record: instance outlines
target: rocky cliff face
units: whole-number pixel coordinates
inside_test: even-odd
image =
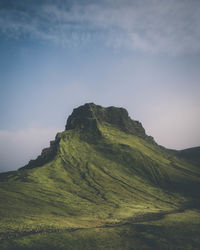
[[[72,114],[69,116],[65,129],[67,130],[81,128],[87,130],[94,130],[98,131],[98,124],[102,125],[107,123],[108,124],[114,126],[123,131],[129,134],[132,134],[147,140],[150,142],[154,143],[154,141],[152,137],[146,135],[145,131],[141,123],[138,121],[133,120],[130,118],[126,109],[122,108],[113,107],[113,106],[105,108],[101,106],[97,105],[93,103],[86,103],[86,104],[77,108],[73,110]]]

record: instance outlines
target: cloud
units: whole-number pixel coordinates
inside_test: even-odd
[[[40,154],[42,149],[49,146],[49,142],[54,139],[56,134],[60,130],[53,128],[45,128],[33,127],[24,130],[14,131],[0,130],[0,172],[14,170],[27,164],[30,159],[34,159]]]
[[[106,1],[94,1],[90,2],[80,1],[74,1],[70,3],[67,1],[55,1],[57,2],[47,1],[30,7],[26,4],[21,8],[16,7],[4,9],[2,8],[0,14],[0,29],[3,34],[8,36],[17,37],[27,36],[28,38],[52,42],[64,46],[75,46],[89,42],[99,40],[104,44],[116,48],[123,48],[153,53],[170,53],[172,54],[200,52],[200,2],[195,0],[188,1],[184,0],[171,0],[167,1],[161,0],[139,0],[129,1],[115,0],[117,1],[108,0]]]

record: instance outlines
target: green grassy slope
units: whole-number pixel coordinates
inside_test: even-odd
[[[198,237],[192,237],[182,228],[187,225],[188,231],[193,232],[193,236],[198,235],[200,222],[199,209],[199,202],[200,172],[198,166],[159,146],[154,142],[153,138],[146,135],[142,126],[139,122],[131,120],[126,110],[112,107],[104,108],[91,104],[87,104],[75,110],[69,118],[64,132],[57,134],[55,141],[51,143],[50,148],[43,150],[42,154],[34,161],[30,161],[28,165],[17,171],[0,174],[0,212],[1,216],[0,227],[1,249],[153,249],[167,249],[167,242],[173,246],[177,244],[181,246],[199,247]],[[176,231],[176,235],[169,234],[170,230]],[[183,237],[187,242],[181,245]],[[187,219],[191,216],[191,224]],[[156,236],[159,232],[160,237]]]
[[[195,165],[200,166],[200,147],[194,147],[192,148],[181,150],[177,152],[176,151],[177,156]]]

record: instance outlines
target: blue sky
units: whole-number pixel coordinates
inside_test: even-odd
[[[16,1],[0,0],[0,153],[0,171],[12,170],[22,166],[39,154],[43,147],[49,146],[49,141],[53,139],[56,133],[63,130],[68,116],[74,108],[87,102],[93,102],[105,106],[121,106],[126,108],[132,118],[141,121],[148,134],[153,136],[158,143],[171,148],[181,149],[200,145],[200,29],[200,2],[196,0],[168,0],[138,0],[72,1],[38,1],[20,0]]]

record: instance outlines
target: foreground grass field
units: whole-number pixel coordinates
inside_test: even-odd
[[[28,165],[16,171],[0,174],[0,240],[0,249],[139,249],[200,249],[199,235],[200,231],[199,194],[200,187],[199,148],[183,151],[168,150],[156,144],[152,138],[146,135],[144,130],[140,123],[129,118],[126,110],[112,107],[105,108],[92,104],[87,104],[75,110],[69,118],[64,132],[57,134],[55,141],[51,143],[50,148],[43,150],[42,154],[34,161],[30,161]]]
[[[197,210],[187,210],[184,212],[171,214],[167,215],[162,218],[150,218],[147,217],[143,220],[149,219],[146,221],[142,222],[142,217],[140,217],[141,222],[127,221],[123,221],[116,223],[109,223],[99,226],[77,228],[73,228],[41,229],[41,231],[32,231],[27,234],[27,231],[10,234],[9,236],[9,240],[2,240],[1,249],[79,249],[199,249],[200,241],[199,234],[200,236],[200,212]]]

